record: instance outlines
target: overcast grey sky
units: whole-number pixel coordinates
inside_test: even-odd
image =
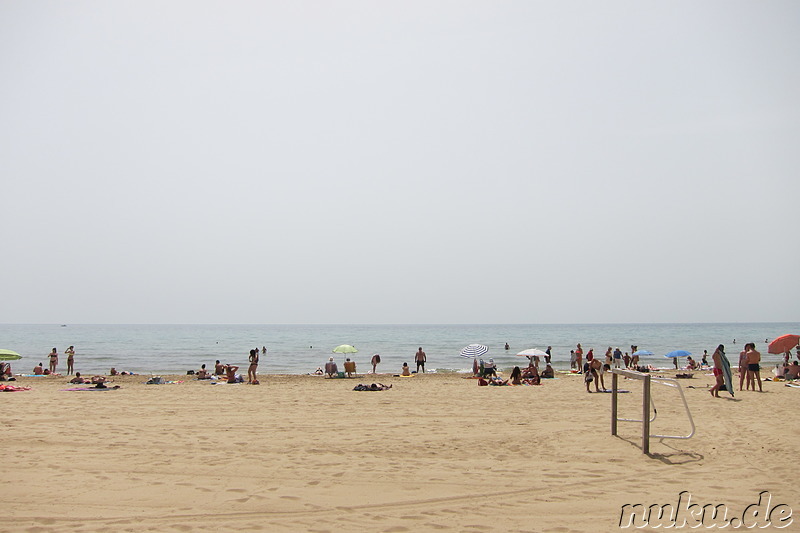
[[[540,323],[800,321],[800,2],[577,2],[565,1],[229,2],[56,2],[1,0],[0,5],[0,244],[0,323]]]

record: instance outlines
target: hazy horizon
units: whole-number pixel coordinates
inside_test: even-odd
[[[372,2],[65,2],[7,0],[0,4],[0,110],[0,174],[2,181],[0,323],[107,324],[570,324],[800,322],[798,215],[800,154],[800,4],[791,1],[678,3],[505,1]]]

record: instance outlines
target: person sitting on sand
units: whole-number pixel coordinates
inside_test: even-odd
[[[234,365],[226,364],[224,367],[227,380],[227,383],[232,384],[243,382],[243,378],[235,372],[240,368]]]
[[[206,365],[202,363],[201,368],[201,369],[197,371],[197,379],[200,380],[210,379],[211,377],[206,369]]]
[[[552,368],[551,364],[547,364],[545,369],[541,372],[541,378],[546,378],[551,379],[555,377],[553,368]]]
[[[215,363],[215,368],[214,373],[219,376],[225,374],[225,369],[223,364],[221,364],[220,360],[216,360]]]
[[[412,375],[410,371],[410,369],[407,363],[408,362],[404,362],[402,368],[401,375],[404,376],[410,376]]]
[[[34,367],[33,372],[34,375],[44,375],[44,370],[43,365],[41,362],[36,366]]]
[[[687,364],[686,369],[691,370],[697,370],[698,366],[696,362],[691,356],[687,356]]]
[[[91,378],[90,383],[95,385],[100,384],[104,384],[106,381],[106,377],[100,375],[96,375]]]
[[[81,373],[79,372],[75,372],[75,377],[68,382],[68,383],[73,384],[82,384],[91,383],[91,381],[87,380],[86,379],[81,377]]]
[[[797,379],[800,375],[800,365],[796,359],[792,364],[788,366],[786,370],[784,375],[785,379],[789,380],[793,380]]]
[[[325,365],[325,372],[329,378],[333,378],[336,375],[338,375],[338,368],[335,362],[333,357],[330,357],[328,362]]]
[[[521,380],[522,372],[519,366],[515,366],[512,371],[510,377],[510,381],[511,385],[520,385],[522,384]]]
[[[119,374],[115,367],[111,367],[109,375],[111,376],[115,376]]]
[[[485,377],[493,376],[497,377],[496,370],[496,365],[492,358],[490,358],[489,361],[484,364],[483,375]]]

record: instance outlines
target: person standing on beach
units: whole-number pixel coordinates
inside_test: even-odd
[[[755,343],[749,343],[745,345],[747,352],[747,362],[748,366],[747,373],[747,389],[750,390],[751,385],[754,392],[755,390],[755,381],[758,381],[759,392],[763,392],[762,387],[762,382],[760,376],[760,366],[761,354],[755,348]]]
[[[422,372],[425,373],[426,354],[420,346],[418,351],[415,355],[415,360],[417,369],[415,370],[418,374],[421,366]]]
[[[549,365],[550,363],[551,365],[551,357],[552,357],[551,353],[552,347],[550,346],[549,345],[545,351],[546,355],[545,356],[545,363]]]
[[[67,374],[69,375],[73,373],[74,369],[74,346],[71,345],[66,351],[65,349],[65,354],[67,354]]]
[[[747,362],[748,358],[747,353],[747,344],[744,348],[740,353],[738,366],[740,382],[740,393],[743,389],[744,384],[748,373],[747,370]]]
[[[578,371],[579,375],[583,370],[583,351],[580,343],[578,343],[575,351],[576,361]]]
[[[614,364],[614,368],[621,368],[622,364],[623,356],[621,351],[618,347],[614,350],[613,354]]]
[[[379,354],[374,354],[371,359],[372,369],[373,367],[372,373],[376,375],[376,369],[377,365],[381,362],[381,359]]]
[[[255,349],[250,351],[249,360],[250,364],[248,368],[248,384],[259,384],[256,376],[259,359],[259,349]]]
[[[58,362],[58,356],[57,349],[54,347],[49,355],[49,370],[51,374],[55,374]]]
[[[576,367],[576,355],[574,350],[570,350],[570,369],[575,371]]]
[[[710,390],[711,395],[714,397],[719,398],[719,389],[723,386],[724,382],[722,359],[720,353],[724,354],[724,345],[719,345],[712,356],[713,364],[714,362],[713,374],[715,377],[715,385]]]

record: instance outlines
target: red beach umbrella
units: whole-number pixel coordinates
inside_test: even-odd
[[[768,353],[773,354],[782,354],[792,349],[800,343],[800,335],[787,334],[779,337],[770,342],[768,346]]]

